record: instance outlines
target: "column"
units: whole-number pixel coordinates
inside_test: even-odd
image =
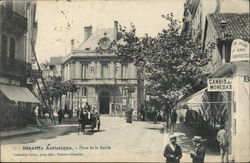
[[[109,70],[110,74],[109,72],[110,75],[109,76],[110,78],[114,78],[115,76],[115,64],[112,60],[111,63],[109,65]]]
[[[116,63],[117,70],[116,74],[116,78],[118,78],[118,79],[122,78],[121,74],[122,76],[122,70],[121,63]]]
[[[74,79],[75,77],[75,63],[73,61],[71,64],[71,79]]]
[[[129,77],[133,78],[137,78],[137,71],[136,66],[132,63],[130,63],[130,76]]]
[[[100,62],[98,60],[96,68],[96,78],[101,78],[101,74],[102,72],[101,73],[102,67],[102,66]]]
[[[76,61],[75,66],[75,77],[76,79],[80,79],[81,77],[81,63],[78,61]]]

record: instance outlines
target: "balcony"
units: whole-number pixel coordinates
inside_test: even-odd
[[[0,74],[3,74],[5,76],[13,76],[24,77],[28,77],[30,76],[31,64],[23,61],[10,59],[11,58],[7,57],[5,58],[1,58],[0,67]]]
[[[7,31],[9,33],[14,33],[16,35],[20,35],[26,32],[27,32],[27,18],[19,14],[12,10],[5,8],[7,7],[1,6],[0,7],[0,13],[1,17],[0,17],[2,20],[0,22],[1,23],[0,26],[2,27],[3,31]]]
[[[73,79],[76,83],[76,84],[89,86],[102,85],[126,85],[130,84],[135,85],[137,84],[139,79],[135,78],[118,79],[112,78],[94,78],[90,79]]]

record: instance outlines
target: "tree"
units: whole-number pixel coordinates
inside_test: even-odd
[[[132,24],[129,30],[125,27],[120,26],[123,36],[123,44],[117,44],[117,42],[112,43],[112,47],[116,49],[116,52],[122,62],[134,62],[140,72],[140,76],[146,81],[146,88],[149,89],[152,96],[157,97],[157,101],[164,103],[166,108],[165,112],[170,114],[171,110],[181,97],[186,94],[191,92],[197,84],[198,77],[205,72],[206,66],[210,59],[208,56],[206,51],[203,51],[200,42],[200,36],[193,40],[189,34],[180,34],[180,21],[175,19],[172,13],[161,16],[168,22],[168,28],[163,30],[155,37],[151,37],[146,34],[145,36],[141,37],[136,36],[136,27]]]
[[[68,94],[66,93],[68,92],[72,92],[72,99],[73,97],[73,91],[74,93],[77,89],[76,84],[75,84],[71,81],[66,82],[62,82],[62,81],[61,77],[52,76],[51,78],[50,76],[50,80],[45,81],[45,86],[41,88],[41,90],[43,94],[43,96],[48,103],[51,104],[53,103],[53,99],[55,99],[57,102],[59,99],[60,105],[60,107],[62,107],[61,104],[62,95]],[[41,95],[40,96],[41,98]]]

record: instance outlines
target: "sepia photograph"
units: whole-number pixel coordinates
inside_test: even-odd
[[[250,39],[250,0],[0,0],[0,152],[0,162],[134,162],[177,163],[250,163],[250,97],[249,93],[250,83],[249,45]]]

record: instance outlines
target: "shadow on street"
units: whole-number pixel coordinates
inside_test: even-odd
[[[214,137],[217,135],[211,135],[210,133],[209,137],[207,133],[210,132],[210,129],[206,128],[200,129],[195,128],[197,127],[191,126],[186,126],[183,124],[177,124],[176,128],[173,130],[179,135],[183,135],[185,136],[181,136],[179,140],[178,138],[178,143],[182,148],[183,153],[187,153],[188,154],[192,151],[190,150],[194,150],[192,138],[195,136],[203,136],[201,137],[207,140],[204,143],[204,144],[206,148],[206,154],[213,156],[219,156],[219,146],[218,148],[217,143],[214,139]]]

